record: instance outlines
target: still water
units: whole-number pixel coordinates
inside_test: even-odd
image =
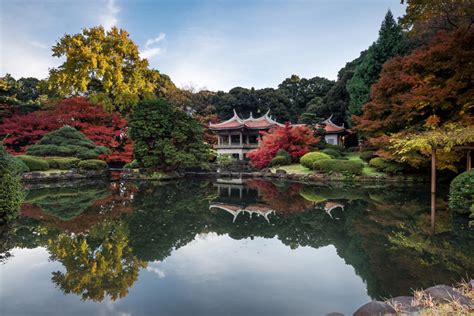
[[[188,179],[167,183],[97,183],[77,182],[30,186],[18,224],[2,238],[0,252],[9,254],[0,265],[0,315],[324,315],[330,312],[341,312],[349,315],[361,305],[373,299],[409,294],[411,290],[442,283],[451,284],[474,274],[474,233],[467,228],[466,219],[457,217],[447,209],[445,195],[437,197],[437,212],[433,223],[430,212],[430,195],[428,186],[361,185],[336,183],[316,185],[258,180],[239,181]]]

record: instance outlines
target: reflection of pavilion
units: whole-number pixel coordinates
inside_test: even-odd
[[[341,208],[343,212],[344,210],[344,205],[334,202],[329,202],[329,201],[325,203],[324,208],[325,212],[333,219],[333,217],[331,213],[334,209]]]
[[[252,219],[252,215],[255,214],[258,216],[262,216],[269,224],[270,222],[268,216],[273,213],[275,213],[275,210],[272,210],[269,206],[261,204],[254,204],[244,207],[240,205],[221,203],[214,203],[210,205],[209,209],[220,209],[224,210],[233,215],[233,221],[234,223],[240,213],[248,213]]]

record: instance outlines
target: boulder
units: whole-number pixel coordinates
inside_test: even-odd
[[[353,315],[356,316],[363,316],[384,315],[396,315],[396,310],[388,304],[384,302],[378,301],[372,301],[360,307]]]
[[[470,290],[474,290],[474,279],[472,280],[470,280],[468,284]]]
[[[275,172],[276,176],[279,177],[285,177],[287,176],[287,172],[285,170],[281,169],[277,169]]]
[[[442,303],[446,303],[455,300],[461,304],[465,306],[474,306],[474,304],[472,300],[466,296],[465,296],[452,287],[445,285],[437,285],[424,290],[425,293],[430,296],[435,302]]]

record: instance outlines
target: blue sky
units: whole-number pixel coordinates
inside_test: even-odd
[[[397,0],[275,0],[259,1],[239,0],[166,0],[161,1],[141,0],[0,0],[0,76],[10,72],[16,78],[30,76],[46,78],[49,68],[59,65],[61,61],[51,56],[51,46],[66,33],[78,33],[84,27],[103,25],[108,28],[115,25],[126,29],[140,49],[142,55],[149,59],[151,67],[169,75],[178,86],[192,86],[199,89],[226,90],[236,86],[261,88],[266,87],[275,87],[284,79],[294,74],[304,77],[320,76],[335,79],[338,71],[347,62],[354,59],[376,39],[381,22],[386,12],[390,7],[395,17],[403,15],[405,7]]]

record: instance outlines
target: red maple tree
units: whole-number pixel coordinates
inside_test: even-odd
[[[284,127],[277,126],[266,132],[261,132],[261,144],[258,148],[248,152],[247,156],[254,167],[259,168],[267,167],[278,151],[278,150],[283,149],[289,153],[294,161],[305,154],[310,151],[310,146],[311,146],[319,142],[320,138],[314,136],[313,132],[310,128],[303,126],[293,126],[288,123],[286,123]]]
[[[110,153],[98,157],[109,162],[130,162],[132,159],[132,145],[130,139],[128,138],[127,121],[120,113],[116,112],[109,113],[99,106],[91,104],[85,97],[73,97],[73,98],[65,99],[54,105],[45,108],[39,111],[33,112],[23,115],[17,114],[5,119],[0,125],[0,135],[5,137],[4,144],[9,152],[13,154],[21,154],[25,153],[27,147],[35,143],[39,140],[47,133],[57,129],[65,125],[69,125],[77,129],[98,145],[104,146],[110,149]]]

